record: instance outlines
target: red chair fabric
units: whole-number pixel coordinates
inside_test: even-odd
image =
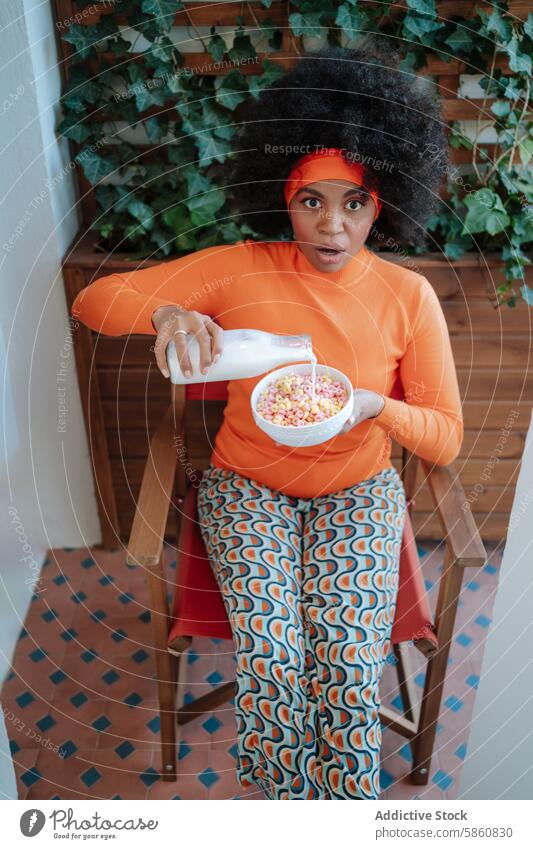
[[[176,571],[176,582],[173,605],[172,624],[168,638],[169,645],[179,636],[201,636],[232,640],[232,634],[224,603],[208,558],[198,522],[197,505],[197,487],[190,484],[182,507],[181,532]],[[409,513],[406,512],[400,559],[399,582],[396,611],[392,629],[391,640],[393,644],[424,638],[429,639],[436,647],[438,643],[435,632]],[[191,384],[186,386],[186,400],[225,400],[227,396],[227,382],[214,382],[209,384]],[[402,386],[398,374],[391,397],[403,398]]]

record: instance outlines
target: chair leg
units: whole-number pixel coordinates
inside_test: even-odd
[[[163,781],[176,781],[177,777],[176,766],[176,689],[179,660],[167,650],[168,628],[168,611],[166,595],[167,589],[162,560],[157,568],[149,571],[150,596],[152,605],[151,615],[155,654],[160,718],[160,731],[162,764],[161,773]]]
[[[184,725],[196,718],[197,716],[211,711],[231,700],[235,696],[236,685],[236,681],[230,681],[211,692],[178,709],[177,714],[177,721],[179,726]]]
[[[412,770],[410,776],[413,785],[426,785],[428,781],[446,673],[449,653],[463,577],[463,569],[454,561],[451,551],[447,547],[442,575],[440,583],[435,622],[439,644],[439,648],[428,662],[418,725],[418,732],[411,744],[414,752]]]
[[[408,654],[408,646],[401,643],[399,644],[394,644],[392,648],[396,659],[396,668],[404,715],[407,720],[411,722],[417,722],[416,700],[416,695],[414,687],[411,666]]]

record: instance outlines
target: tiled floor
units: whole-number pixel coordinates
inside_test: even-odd
[[[261,791],[243,790],[235,780],[236,733],[233,706],[230,702],[212,714],[196,718],[182,730],[178,755],[178,781],[164,783],[159,776],[159,724],[147,582],[142,569],[126,565],[123,551],[110,552],[57,549],[49,553],[39,591],[34,597],[18,642],[12,668],[3,685],[2,704],[16,770],[20,797],[30,799],[145,799],[265,799]],[[429,784],[418,788],[409,783],[410,751],[405,739],[384,727],[383,734],[381,784],[384,799],[456,799],[459,776],[466,752],[470,720],[498,577],[502,550],[487,547],[488,563],[476,573],[466,573],[450,660]],[[233,643],[197,638],[183,660],[178,698],[187,702],[234,676]],[[434,605],[444,549],[428,545],[420,549],[429,596]],[[387,664],[381,685],[382,703],[400,708],[394,664]],[[424,660],[418,650],[410,650],[417,691],[422,692]],[[173,579],[175,567],[170,547],[165,550],[169,579]]]

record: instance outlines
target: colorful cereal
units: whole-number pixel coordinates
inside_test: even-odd
[[[272,381],[261,393],[257,405],[257,413],[264,419],[283,426],[303,426],[322,421],[335,415],[344,407],[348,399],[348,391],[344,384],[325,375],[316,375],[315,394],[313,398],[312,375],[298,375],[293,372]]]

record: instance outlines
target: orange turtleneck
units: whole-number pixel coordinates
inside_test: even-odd
[[[348,432],[315,447],[292,449],[276,445],[253,421],[248,398],[260,377],[230,381],[224,419],[216,437],[210,462],[229,469],[291,495],[308,498],[351,486],[390,466],[391,438],[431,463],[448,464],[457,457],[463,440],[463,419],[455,366],[446,322],[437,296],[426,277],[374,255],[365,245],[341,270],[324,273],[314,267],[294,242],[257,243],[246,239],[233,245],[214,246],[149,268],[100,278],[78,294],[72,308],[73,316],[96,331],[113,336],[135,333],[157,335],[150,318],[157,306],[173,304],[209,315],[224,329],[253,328],[279,334],[310,334],[318,362],[343,370],[355,388],[369,389],[385,396],[385,406],[377,417],[364,421]],[[389,398],[398,367],[404,389],[405,401]]]

